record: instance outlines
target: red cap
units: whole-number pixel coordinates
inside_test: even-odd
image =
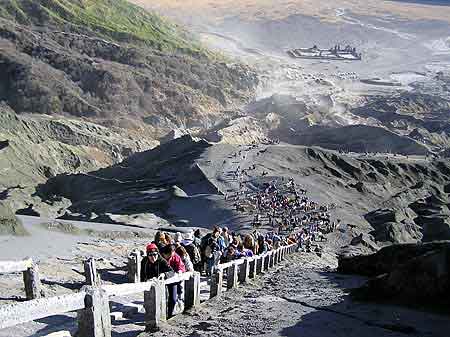
[[[148,252],[154,250],[156,250],[157,252],[158,249],[156,245],[157,244],[151,243],[146,246],[146,251]]]

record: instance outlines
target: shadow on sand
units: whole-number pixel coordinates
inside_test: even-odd
[[[279,335],[293,337],[301,336],[316,337],[386,337],[417,336],[440,337],[448,336],[448,329],[450,325],[450,317],[412,309],[411,308],[390,303],[358,302],[348,294],[342,297],[340,302],[329,305],[323,305],[323,298],[314,300],[304,300],[300,297],[296,298],[282,297],[289,303],[298,304],[302,312],[300,320],[295,324],[279,331]],[[343,275],[332,272],[318,273],[327,278],[337,287],[348,291],[360,287],[364,282],[364,278],[354,275]]]
[[[303,319],[294,326],[283,329],[282,336],[307,336],[311,337],[318,336],[326,337],[337,336],[379,336],[383,333],[388,333],[393,336],[400,335],[416,335],[417,331],[414,327],[397,323],[393,321],[391,322],[379,321],[358,316],[358,314],[347,313],[348,308],[352,303],[348,300],[338,304],[324,307],[316,306],[297,300],[285,298],[288,302],[297,303],[306,308],[312,309],[315,311],[304,316]]]

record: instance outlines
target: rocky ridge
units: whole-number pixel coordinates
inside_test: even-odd
[[[0,138],[5,140],[0,151],[0,164],[3,169],[0,175],[1,200],[8,203],[14,211],[34,205],[38,208],[39,199],[33,196],[37,184],[44,183],[47,179],[66,172],[85,172],[97,169],[121,161],[132,153],[154,147],[158,142],[143,138],[139,138],[134,134],[123,129],[111,129],[86,121],[55,116],[31,115],[18,115],[5,104],[0,104]]]
[[[372,255],[351,257],[342,257],[339,261],[338,272],[364,275],[372,277],[363,287],[355,289],[352,293],[360,299],[387,300],[394,300],[409,304],[431,305],[435,309],[448,311],[448,299],[446,295],[450,288],[450,241],[441,241],[422,244],[410,244],[396,245],[384,248]]]
[[[174,127],[194,128],[212,124],[224,110],[228,110],[250,98],[257,79],[250,69],[238,64],[229,64],[197,46],[195,41],[183,35],[182,31],[159,18],[121,0],[111,1],[112,14],[93,17],[96,7],[101,14],[110,1],[84,2],[72,1],[73,13],[57,1],[37,2],[22,0],[17,2],[20,11],[26,17],[16,16],[13,22],[8,16],[0,21],[1,71],[5,76],[0,89],[0,100],[6,101],[17,113],[68,114],[73,116],[90,118],[105,125],[118,125],[132,127],[137,124],[147,126],[153,137],[157,138]],[[127,15],[139,17],[145,27],[154,27],[151,33],[135,36],[136,27],[118,26],[118,31],[104,31],[101,25],[110,21],[117,23],[127,19]],[[57,17],[45,15],[50,11]],[[120,13],[122,6],[128,10]],[[90,24],[90,20],[97,24]]]
[[[278,139],[287,143],[308,146],[318,146],[329,149],[362,153],[395,153],[409,155],[435,154],[446,157],[450,145],[447,128],[450,105],[448,100],[441,96],[406,91],[399,94],[387,94],[383,96],[368,96],[353,107],[340,104],[331,96],[323,95],[313,102],[306,101],[293,95],[277,94],[263,98],[249,104],[240,115],[216,125],[203,134],[206,139],[217,142],[245,144],[255,140],[270,139]]]
[[[146,11],[124,0],[74,1],[57,0],[45,1],[18,0],[0,3],[0,112],[1,172],[0,183],[3,198],[13,209],[30,214],[56,215],[49,208],[39,209],[35,193],[35,186],[56,175],[66,173],[88,172],[123,161],[129,155],[152,148],[168,133],[177,128],[195,134],[230,116],[230,112],[251,99],[258,80],[253,70],[242,64],[231,62],[219,54],[208,51],[191,34],[160,16]]]
[[[133,155],[121,163],[86,174],[56,176],[40,186],[38,192],[43,204],[47,204],[56,199],[70,200],[65,214],[60,212],[60,216],[66,217],[72,213],[82,220],[105,216],[104,221],[111,221],[111,214],[133,215],[154,213],[170,222],[186,219],[188,223],[205,226],[211,225],[206,219],[187,210],[207,201],[212,213],[208,218],[210,222],[229,223],[231,227],[249,226],[244,218],[240,219],[232,205],[223,201],[223,194],[237,187],[229,179],[220,177],[230,175],[238,164],[244,169],[255,165],[255,170],[249,170],[248,184],[257,186],[262,181],[280,176],[292,177],[302,186],[311,191],[321,203],[333,203],[337,205],[336,215],[346,223],[354,224],[353,237],[366,233],[375,247],[395,243],[429,241],[450,236],[446,215],[448,196],[445,192],[450,181],[450,168],[444,160],[429,161],[424,158],[409,159],[401,156],[397,157],[349,155],[323,149],[286,145],[271,145],[253,149],[247,146],[220,144],[215,145],[187,136],[183,136],[152,150]],[[347,247],[351,252],[368,251],[364,247],[356,243]],[[246,159],[235,160],[232,153],[243,152]],[[267,178],[260,177],[263,171],[267,173]],[[220,208],[223,213],[215,213]]]

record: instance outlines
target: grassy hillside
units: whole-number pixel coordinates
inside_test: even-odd
[[[93,118],[107,126],[122,125],[120,118],[126,118],[125,124],[149,126],[160,136],[175,128],[208,127],[221,115],[248,100],[253,95],[257,80],[256,74],[244,65],[230,63],[203,48],[182,29],[158,16],[124,0],[0,0],[0,74],[0,101],[4,101],[17,113],[36,113]]]
[[[132,42],[140,42],[160,50],[169,51],[175,50],[190,53],[202,52],[200,45],[187,35],[182,29],[158,16],[146,11],[139,7],[132,4],[125,0],[0,0],[0,16],[17,22],[21,24],[51,27],[61,27],[75,31],[82,32],[87,30],[95,32],[99,35],[118,41]]]

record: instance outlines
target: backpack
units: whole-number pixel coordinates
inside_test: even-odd
[[[211,233],[210,233],[203,237],[202,240],[202,244],[201,249],[207,259],[213,257],[213,254],[218,248],[217,240],[213,237]]]
[[[203,253],[204,252],[209,243],[210,239],[211,239],[212,235],[213,234],[209,233],[207,234],[201,238],[200,249]]]
[[[213,255],[213,251],[210,245],[207,245],[204,252],[206,258],[211,258]]]
[[[189,244],[189,245],[184,246],[194,266],[201,262],[201,256],[199,251],[197,247],[193,244]]]

